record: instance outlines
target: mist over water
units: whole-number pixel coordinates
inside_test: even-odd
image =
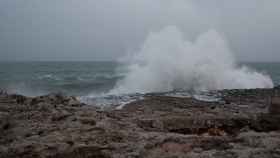
[[[235,60],[235,56],[242,61],[278,61],[279,55],[279,23],[276,14],[280,13],[277,3],[273,2],[265,4],[261,1],[255,3],[242,1],[238,2],[217,3],[193,0],[179,0],[175,1],[161,0],[150,1],[146,0],[133,1],[129,0],[111,1],[94,1],[78,2],[62,0],[58,2],[45,2],[33,3],[3,2],[0,16],[3,24],[0,28],[2,42],[1,47],[3,53],[0,53],[0,88],[10,93],[16,93],[31,96],[36,96],[60,92],[66,95],[74,95],[92,104],[109,105],[107,104],[122,105],[130,101],[140,99],[150,92],[163,92],[158,94],[177,96],[186,96],[195,95],[194,97],[202,98],[199,94],[209,90],[225,89],[270,88],[280,84],[280,63],[246,63],[242,65]],[[140,50],[123,59],[124,63],[120,63],[113,61],[102,62],[102,60],[114,60],[125,54],[125,50],[132,50],[140,46]],[[14,61],[47,61],[45,62],[5,62],[9,60]],[[219,32],[229,39],[230,48],[227,42]],[[258,21],[261,25],[257,25],[253,22]],[[231,52],[231,47],[238,52]],[[86,62],[84,60],[100,60]],[[157,31],[146,35],[152,30]],[[232,25],[237,23],[242,23],[242,25]],[[217,30],[207,30],[213,27]],[[144,39],[143,46],[139,45]],[[171,24],[175,26],[167,26]]]
[[[234,57],[222,36],[214,30],[203,33],[194,40],[190,40],[184,35],[175,26],[169,26],[158,32],[151,33],[147,38],[139,51],[126,58],[127,62],[122,63],[112,62],[0,62],[0,89],[4,89],[11,93],[15,93],[32,96],[44,95],[50,93],[62,92],[67,95],[72,95],[77,96],[86,102],[95,105],[122,104],[134,100],[141,99],[143,95],[138,93],[159,92],[169,92],[163,94],[170,95],[189,95],[189,92],[194,92],[198,95],[200,90],[208,90],[240,88],[268,88],[273,87],[273,82],[266,73],[272,77],[276,85],[280,84],[279,63],[243,63],[260,71],[265,73],[261,73],[240,64],[235,61]]]
[[[173,26],[169,26],[158,32],[150,33],[143,45],[141,49],[132,56],[127,64],[128,73],[124,77],[124,78],[118,81],[115,87],[108,93],[113,94],[146,93],[149,92],[163,92],[175,90],[206,90],[229,89],[267,88],[272,88],[273,84],[272,80],[268,75],[257,72],[245,66],[239,67],[236,62],[234,57],[225,40],[219,33],[214,30],[210,30],[200,35],[193,41],[187,39],[177,27]]]
[[[129,94],[124,94],[119,91],[116,91],[116,87],[122,83],[131,72],[131,66],[129,66],[114,62],[0,62],[0,89],[6,90],[10,93],[15,93],[30,96],[44,95],[50,93],[62,92],[66,95],[73,95],[78,97],[82,101],[91,105],[107,106],[110,105],[123,105],[132,101],[142,99],[145,94],[138,94],[132,88]],[[192,96],[208,100],[217,100],[216,96],[208,96],[208,93],[194,91],[196,84],[191,88],[187,87],[184,91],[183,87],[187,85],[179,85],[185,82],[178,80],[176,91],[171,91],[156,94],[171,96],[184,97],[188,97]],[[276,85],[280,85],[280,75],[279,73],[280,63],[242,63],[257,69],[259,72],[265,72],[271,76]],[[148,79],[148,75],[144,74],[130,84],[139,84],[141,79]],[[158,77],[155,79],[160,81],[167,78],[162,74],[162,78]],[[164,67],[157,69],[164,71],[169,70]],[[252,74],[252,80],[255,81],[255,78],[259,78]],[[136,60],[132,60],[131,65],[135,64]],[[143,66],[144,63],[139,61],[139,65]],[[173,66],[180,63],[176,61]],[[174,74],[179,74],[179,72],[174,72]],[[251,70],[245,70],[251,72]]]

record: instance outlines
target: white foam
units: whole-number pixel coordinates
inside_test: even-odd
[[[91,95],[79,97],[79,100],[84,103],[104,108],[105,107],[116,107],[117,110],[121,110],[124,106],[132,102],[144,99],[144,98],[143,94],[127,94],[119,95],[101,94],[91,94]]]
[[[135,93],[162,92],[171,91],[176,89],[199,90],[235,89],[262,88],[273,88],[273,83],[270,77],[264,74],[257,72],[246,67],[237,67],[234,57],[228,47],[226,42],[221,35],[214,30],[210,30],[198,36],[194,42],[184,38],[182,33],[174,26],[169,26],[158,32],[150,34],[144,43],[141,50],[134,55],[130,60],[127,68],[129,71],[122,80],[118,82],[114,89],[111,90],[110,94],[124,94]]]

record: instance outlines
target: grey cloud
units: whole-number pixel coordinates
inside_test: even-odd
[[[181,29],[188,36],[195,38],[199,33],[207,31],[209,29],[214,29],[223,34],[228,41],[231,48],[236,54],[239,60],[262,61],[280,61],[280,56],[279,50],[280,32],[279,9],[280,1],[276,0],[265,1],[261,0],[253,0],[243,1],[239,0],[233,1],[213,0],[209,1],[199,0],[178,0],[174,1],[166,0],[85,0],[81,1],[71,0],[52,0],[48,1],[38,0],[0,0],[0,60],[113,60],[122,56],[126,53],[138,48],[146,37],[149,32],[158,30],[168,25],[175,25]]]

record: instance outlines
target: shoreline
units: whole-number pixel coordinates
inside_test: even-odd
[[[186,157],[191,158],[204,157],[208,158],[217,157],[280,157],[280,110],[280,104],[277,100],[280,96],[280,86],[270,89],[224,90],[216,92],[222,93],[221,101],[209,102],[201,101],[194,98],[184,98],[158,95],[154,94],[146,95],[144,99],[126,104],[122,109],[109,108],[103,109],[82,103],[74,97],[57,94],[52,94],[36,97],[27,97],[20,95],[0,93],[0,158],[19,157],[28,158],[32,157],[55,158],[71,157],[76,158],[98,157],[102,158],[143,157],[153,158]]]

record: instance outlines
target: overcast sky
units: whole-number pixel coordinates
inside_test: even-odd
[[[218,0],[133,0],[20,0],[0,0],[0,60],[112,60],[120,57],[131,51],[137,50],[150,32],[157,31],[166,26],[170,25],[174,25],[183,31],[185,36],[191,39],[195,39],[197,35],[210,29],[215,29],[227,39],[231,49],[240,61],[280,61],[280,0],[236,0],[232,1]]]

